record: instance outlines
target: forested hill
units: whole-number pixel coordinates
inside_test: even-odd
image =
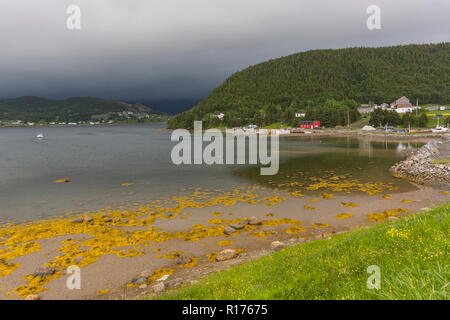
[[[450,103],[449,77],[450,73],[450,43],[435,44],[413,45],[372,48],[352,48],[333,50],[315,50],[303,52],[257,64],[234,74],[221,85],[213,90],[211,94],[192,109],[171,119],[168,127],[191,127],[194,119],[210,120],[211,114],[224,113],[226,124],[241,124],[266,116],[268,108],[279,110],[279,114],[283,114],[287,108],[302,109],[323,104],[332,99],[339,101],[352,99],[358,103],[389,103],[400,97],[405,95],[415,103],[418,97],[420,103]]]
[[[60,100],[28,96],[11,99],[0,99],[0,120],[17,120],[37,122],[42,121],[48,122],[53,121],[57,122],[62,121],[66,122],[87,121],[91,120],[92,116],[99,116],[105,118],[110,118],[115,113],[126,111],[130,111],[137,114],[163,114],[145,106],[137,104],[131,104],[117,101],[88,97],[77,97]]]

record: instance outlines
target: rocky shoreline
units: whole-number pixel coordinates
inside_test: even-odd
[[[408,155],[406,159],[394,165],[391,169],[392,174],[397,177],[404,178],[416,183],[427,185],[431,185],[446,186],[450,185],[450,178],[449,155],[445,152],[440,151],[444,145],[449,145],[450,141],[444,142],[438,141],[436,142],[429,142],[419,149]]]

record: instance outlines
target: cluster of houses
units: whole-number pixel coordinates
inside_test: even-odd
[[[400,114],[411,113],[416,112],[421,109],[417,102],[414,107],[408,98],[404,96],[401,97],[390,104],[384,103],[379,105],[375,105],[363,104],[358,107],[358,112],[361,114],[368,114],[373,112],[377,109],[392,111],[394,111]],[[425,108],[430,111],[446,110],[447,107],[443,106],[432,106]]]
[[[385,103],[378,105],[373,105],[363,104],[358,107],[358,112],[361,114],[368,114],[373,112],[377,109],[392,111],[399,113],[411,113],[416,111],[420,109],[421,107],[417,105],[413,106],[409,99],[403,95],[402,97],[396,100],[390,104]]]
[[[152,116],[146,112],[122,111],[120,112],[114,112],[102,114],[95,115],[91,116],[91,121],[65,122],[49,122],[48,125],[67,125],[71,126],[82,125],[88,125],[111,124],[118,120],[141,119],[147,119]],[[0,125],[9,126],[29,126],[44,125],[41,123],[29,122],[25,122],[21,120],[4,120],[0,121]],[[160,118],[160,115],[153,115],[153,117]]]

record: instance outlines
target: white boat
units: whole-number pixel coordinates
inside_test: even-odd
[[[432,132],[435,133],[441,133],[448,132],[448,128],[437,126],[436,128],[432,129]]]
[[[44,137],[43,133],[39,133],[36,137],[38,139],[43,139]]]

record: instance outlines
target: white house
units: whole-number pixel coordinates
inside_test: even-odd
[[[306,115],[306,113],[304,112],[295,112],[295,116],[296,118],[305,117]]]
[[[408,113],[412,113],[414,108],[412,106],[408,107],[410,106],[400,106],[402,107],[398,107],[395,109],[397,113],[401,114]]]
[[[214,114],[213,116],[218,118],[219,120],[223,120],[224,116],[224,114],[222,113],[218,113],[220,114]]]

